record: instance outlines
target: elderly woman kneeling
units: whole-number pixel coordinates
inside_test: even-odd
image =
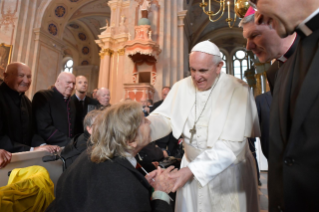
[[[174,182],[168,176],[174,167],[169,168],[164,171],[159,169],[150,173],[144,177],[135,168],[137,163],[134,157],[140,150],[150,142],[150,125],[149,120],[145,119],[140,104],[132,101],[128,101],[112,106],[101,113],[94,123],[91,137],[92,147],[80,155],[77,159],[62,175],[57,183],[56,200],[48,207],[47,211],[100,211],[117,212],[160,211],[172,211],[167,193],[171,191]],[[156,190],[152,193],[152,187]]]

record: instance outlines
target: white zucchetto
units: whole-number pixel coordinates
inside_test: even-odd
[[[192,48],[191,52],[201,52],[216,56],[219,56],[220,58],[220,51],[218,47],[213,43],[207,40],[208,41],[203,41],[197,44]]]

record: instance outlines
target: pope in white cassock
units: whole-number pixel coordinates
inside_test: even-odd
[[[170,174],[172,178],[176,178],[176,182],[173,190],[177,190],[175,212],[224,212],[259,212],[259,204],[257,192],[257,176],[253,157],[249,149],[247,141],[247,137],[258,137],[260,133],[259,128],[255,102],[247,84],[239,79],[221,72],[223,64],[218,47],[210,41],[205,41],[196,45],[191,52],[189,58],[191,76],[175,83],[165,100],[148,118],[151,122],[151,132],[152,140],[162,137],[172,131],[175,138],[179,138],[182,134],[184,141],[185,154],[181,163],[181,168],[178,172]]]

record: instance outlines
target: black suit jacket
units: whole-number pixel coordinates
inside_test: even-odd
[[[280,65],[281,67],[283,63],[277,60],[270,66],[270,67],[266,72],[266,74],[270,90],[271,94],[273,94],[275,83],[277,75],[278,69],[279,71]]]
[[[261,132],[261,136],[260,141],[261,139],[261,145],[262,151],[266,158],[268,159],[269,139],[269,127],[270,109],[272,101],[272,97],[270,92],[266,92],[266,93],[260,95],[256,97],[256,104],[258,113],[259,121]]]
[[[277,59],[266,72],[267,79],[269,84],[271,94],[273,95],[274,89],[275,84],[278,72],[280,68],[284,63],[283,61],[279,61],[279,59]],[[300,39],[300,36],[298,35],[297,34],[293,43],[290,47],[288,51],[283,55],[287,60],[292,56],[296,49]]]
[[[57,183],[56,192],[56,200],[48,207],[47,212],[57,211],[61,212],[66,211],[86,212],[91,211],[97,212],[101,211],[116,212],[145,212],[149,211],[164,212],[170,212],[172,209],[169,204],[161,200],[156,200],[150,201],[151,192],[151,188],[143,175],[138,172],[126,158],[117,157],[111,160],[107,160],[98,164],[91,162],[87,151],[84,151],[79,157],[61,176]]]
[[[90,138],[90,134],[86,131],[84,133],[76,135],[76,136],[72,138],[69,144],[65,146],[66,147],[62,150],[61,155],[64,159],[66,164],[66,168],[68,168],[77,158],[81,153],[87,149],[88,145],[88,139]]]
[[[52,89],[39,91],[34,95],[32,103],[32,107],[35,127],[36,132],[44,139],[47,144],[57,145],[64,146],[69,143],[74,134],[75,107],[73,101],[70,101],[70,98],[64,99],[63,95],[55,88]]]
[[[310,36],[301,39],[297,48],[294,54],[282,67],[278,73],[276,81],[271,109],[270,120],[269,155],[268,161],[269,165],[268,185],[269,203],[269,211],[279,211],[279,207],[285,211],[308,211],[306,212],[318,211],[319,204],[317,191],[319,187],[319,99],[319,52],[318,48],[319,36],[319,30],[315,30]]]
[[[92,105],[93,106],[97,109],[97,105],[100,103],[98,101],[87,96],[86,96],[84,101],[84,105],[82,105],[82,102],[78,100],[78,99],[75,94],[71,97],[71,101],[73,101],[75,108],[75,122],[74,135],[83,133],[84,131],[83,125],[83,121],[85,117],[88,112],[88,105]]]
[[[150,113],[156,109],[156,108],[162,104],[163,100],[161,100],[159,101],[154,103],[152,107],[150,109]]]
[[[37,146],[45,142],[38,136],[34,135],[32,120],[32,112],[31,101],[23,94],[25,93],[19,95],[19,93],[9,88],[5,83],[0,84],[0,149],[4,149],[7,151],[14,153],[14,152],[29,151],[31,146]]]

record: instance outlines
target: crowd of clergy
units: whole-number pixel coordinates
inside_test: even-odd
[[[252,51],[262,63],[272,61],[272,65],[266,73],[270,91],[255,98],[246,82],[220,71],[223,65],[218,47],[210,41],[202,41],[193,47],[189,55],[190,76],[175,83],[172,87],[163,87],[162,100],[153,104],[152,100],[142,99],[139,103],[128,99],[110,105],[110,91],[106,88],[94,89],[92,96],[88,95],[88,82],[85,76],[75,76],[71,73],[63,72],[57,77],[55,85],[35,93],[31,102],[25,94],[31,85],[31,70],[26,64],[15,62],[8,65],[0,89],[0,170],[10,162],[13,153],[24,151],[36,151],[59,152],[66,161],[66,168],[56,185],[56,198],[45,211],[98,211],[135,212],[139,211],[178,212],[260,212],[256,161],[253,156],[255,138],[260,137],[262,150],[268,161],[268,178],[269,212],[318,211],[319,205],[316,194],[319,183],[319,82],[319,49],[319,2],[315,0],[251,0],[249,9],[239,25],[243,30],[243,37],[247,39],[246,49]],[[163,169],[158,166],[158,161],[169,156],[177,155],[180,137],[183,141],[183,156],[178,167],[170,166]]]

